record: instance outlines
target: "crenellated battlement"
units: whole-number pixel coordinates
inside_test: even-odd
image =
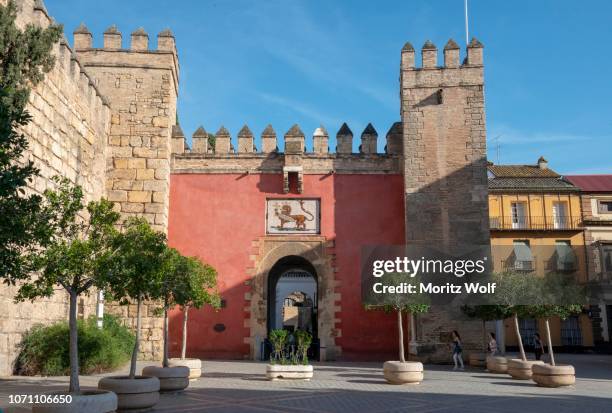
[[[183,156],[213,157],[218,156],[228,156],[244,154],[262,155],[279,154],[277,136],[273,126],[269,124],[261,133],[261,151],[256,147],[254,134],[246,123],[240,130],[234,140],[228,130],[222,125],[215,134],[209,134],[202,125],[192,134],[192,147],[188,145],[183,131],[179,126],[175,126],[172,136],[173,142],[173,154]],[[307,139],[297,124],[285,133],[283,137],[286,149],[290,141],[300,146],[298,152],[305,154],[318,154],[337,157],[358,155],[363,156],[373,155],[380,156],[397,156],[401,154],[401,139],[402,135],[401,122],[395,122],[386,134],[386,141],[385,152],[379,154],[377,150],[378,133],[372,124],[368,123],[360,136],[359,152],[353,152],[353,133],[347,124],[343,123],[336,134],[337,145],[335,152],[330,151],[329,144],[329,135],[324,126],[318,127],[313,133],[311,139]],[[215,145],[211,144],[211,135],[215,137]],[[307,148],[313,148],[308,152]]]
[[[109,26],[103,33],[103,47],[99,48],[93,46],[93,36],[85,24],[81,23],[73,32],[74,40],[74,48],[77,54],[86,58],[88,65],[134,67],[152,69],[171,69],[173,74],[175,91],[178,95],[179,63],[174,34],[168,28],[157,34],[157,49],[150,48],[148,33],[141,27],[131,32],[129,48],[124,47],[122,33],[116,25]]]
[[[421,67],[416,67],[415,50],[411,43],[405,44],[401,52],[401,76],[403,88],[422,87],[433,87],[466,85],[483,83],[483,45],[474,37],[467,47],[463,61],[461,61],[461,54],[460,47],[453,39],[449,39],[443,49],[442,58],[442,65],[438,65],[438,48],[428,39],[421,48]]]
[[[191,149],[187,144],[184,133],[179,126],[175,126],[172,133],[172,148],[173,154],[172,173],[278,173],[296,170],[300,173],[399,173],[402,148],[402,122],[395,122],[386,134],[385,153],[377,153],[378,133],[372,124],[368,124],[361,134],[359,152],[353,152],[353,133],[346,123],[342,124],[336,134],[337,145],[334,153],[329,149],[329,135],[324,126],[319,126],[307,140],[299,125],[293,125],[283,136],[285,152],[278,151],[277,135],[272,125],[268,125],[261,133],[261,149],[256,148],[254,134],[247,125],[243,126],[234,140],[228,130],[222,126],[214,135],[214,147],[210,135],[201,125],[193,134]]]
[[[176,54],[176,46],[173,33],[168,28],[157,34],[157,49],[149,49],[149,35],[142,26],[131,33],[130,48],[123,48],[123,39],[121,31],[113,24],[106,29],[103,34],[103,47],[96,49],[103,50],[118,50],[149,53],[153,53],[160,52],[165,53],[170,52]],[[93,36],[85,24],[81,23],[73,32],[75,49],[79,50],[84,49],[95,49],[93,46]]]

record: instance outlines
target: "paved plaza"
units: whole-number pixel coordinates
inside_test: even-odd
[[[245,413],[288,412],[302,413],[313,412],[414,412],[425,413],[463,412],[468,413],[553,412],[558,413],[581,412],[612,412],[612,356],[588,355],[558,355],[559,363],[573,363],[577,368],[577,382],[575,386],[557,389],[539,388],[529,381],[516,381],[505,375],[498,375],[479,370],[452,371],[451,366],[427,365],[425,379],[420,385],[395,386],[386,384],[382,378],[381,363],[315,363],[315,377],[311,382],[268,381],[264,379],[265,363],[236,361],[204,361],[204,377],[192,383],[187,391],[177,394],[163,394],[155,412],[202,412]],[[30,412],[29,406],[8,406],[8,395],[36,393],[67,388],[67,377],[45,378],[18,377],[0,379],[0,407],[6,412]],[[89,376],[81,378],[83,387],[95,387],[100,376]]]

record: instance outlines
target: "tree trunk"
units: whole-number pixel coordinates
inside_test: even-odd
[[[527,360],[524,349],[521,335],[520,334],[520,330],[519,326],[518,317],[516,313],[515,313],[513,317],[514,318],[515,334],[516,332],[519,347],[520,355],[522,360],[525,361]]]
[[[141,311],[142,299],[140,295],[137,301],[137,314],[136,335],[136,339],[133,351],[130,365],[130,369],[129,378],[134,380],[136,373],[136,365],[140,342],[141,332]]]
[[[69,311],[69,348],[70,370],[70,374],[69,393],[74,394],[80,393],[79,372],[78,341],[77,314],[77,296],[76,292],[72,291],[70,292]]]
[[[168,314],[167,299],[164,306],[164,317],[163,340],[163,358],[162,367],[166,368],[169,367],[168,354],[168,329],[169,325]]]
[[[483,344],[483,352],[486,356],[487,352],[487,341],[486,324],[486,320],[483,319],[482,322]]]
[[[182,340],[181,359],[185,359],[186,357],[187,334],[187,326],[188,316],[189,306],[185,306],[183,310],[183,323]]]
[[[550,357],[550,365],[555,366],[554,352],[553,351],[551,336],[549,323],[549,319],[547,318],[546,317],[545,321],[547,340],[548,349]]]
[[[399,339],[399,352],[400,362],[404,363],[405,361],[404,347],[403,338],[403,332],[402,319],[401,310],[397,310],[398,317]]]

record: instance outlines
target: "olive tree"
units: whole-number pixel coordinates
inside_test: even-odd
[[[120,215],[112,209],[112,204],[104,199],[97,202],[91,202],[85,207],[83,203],[83,194],[81,188],[73,185],[66,179],[53,178],[58,185],[58,190],[47,190],[44,195],[44,202],[40,213],[46,223],[46,230],[49,240],[44,248],[29,256],[34,273],[21,284],[16,297],[16,301],[33,300],[39,297],[51,297],[58,286],[69,294],[69,335],[70,378],[69,393],[80,393],[79,378],[78,336],[77,321],[77,302],[79,295],[88,294],[92,287],[102,288],[106,285],[102,274],[105,264],[114,253],[112,242],[116,233],[114,226]],[[88,219],[82,219],[79,215],[85,212]]]
[[[403,294],[396,294],[386,296],[382,305],[377,305],[367,306],[366,309],[371,310],[381,310],[388,313],[395,312],[397,315],[397,319],[399,346],[399,362],[406,363],[404,344],[404,338],[402,314],[417,314],[429,311],[429,296],[416,292],[405,297]],[[402,274],[396,273],[386,274],[386,281],[389,285],[405,283],[416,285],[416,281],[412,278],[406,279]]]
[[[518,344],[520,356],[523,361],[527,360],[522,339],[520,332],[519,321],[519,317],[533,317],[533,306],[527,304],[536,303],[540,299],[542,290],[541,285],[541,278],[532,273],[527,273],[512,271],[505,271],[507,272],[494,273],[492,277],[498,287],[494,298],[501,313],[512,317],[515,332]]]
[[[572,274],[548,274],[542,282],[541,294],[539,304],[531,306],[531,312],[535,318],[543,318],[545,322],[547,344],[549,351],[551,365],[555,366],[554,354],[551,337],[549,321],[551,317],[559,317],[562,321],[573,315],[580,314],[586,301],[586,294],[584,288],[578,284]]]
[[[489,305],[462,306],[462,310],[468,317],[478,319],[482,321],[483,344],[483,352],[486,352],[487,346],[486,323],[488,321],[504,319],[512,315],[513,314],[509,314],[509,307],[500,305],[494,305]]]

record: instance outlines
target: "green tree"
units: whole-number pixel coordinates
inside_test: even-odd
[[[476,305],[474,306],[466,306],[462,307],[462,310],[468,317],[478,319],[482,321],[483,344],[483,352],[486,352],[487,346],[486,323],[488,321],[504,319],[512,315],[513,314],[509,314],[509,307],[498,305]]]
[[[497,285],[496,293],[494,298],[501,312],[513,318],[513,324],[518,343],[520,356],[523,361],[527,360],[520,332],[519,321],[519,317],[524,318],[532,318],[534,309],[532,303],[538,303],[542,296],[542,278],[532,273],[526,273],[511,271],[494,273],[492,279]]]
[[[384,305],[371,306],[367,306],[366,309],[373,310],[382,310],[388,313],[396,312],[397,316],[398,333],[399,337],[399,362],[406,363],[404,345],[404,338],[402,314],[419,314],[429,311],[429,298],[426,294],[416,293],[405,296],[402,294],[394,294],[391,296],[386,296]],[[399,285],[403,282],[417,286],[417,281],[418,277],[414,278],[407,278],[403,275],[399,273],[391,273],[384,276],[388,285]]]
[[[205,305],[209,305],[216,309],[221,308],[221,298],[217,290],[217,271],[211,266],[201,262],[197,257],[182,257],[185,267],[184,279],[185,281],[185,288],[177,292],[175,296],[175,301],[183,310],[183,325],[181,355],[182,360],[186,358],[187,333],[188,314],[191,307],[198,309]]]
[[[63,28],[58,25],[50,25],[47,29],[28,24],[22,31],[15,24],[17,12],[15,2],[11,0],[4,6],[0,5],[0,277],[5,283],[14,285],[17,280],[28,277],[31,270],[28,253],[35,251],[46,242],[48,233],[40,226],[45,223],[39,219],[39,215],[42,199],[39,195],[26,193],[26,188],[40,172],[32,161],[23,159],[24,152],[28,150],[28,141],[21,129],[31,121],[31,117],[26,109],[31,87],[36,86],[54,66],[55,60],[51,53],[52,46],[59,40]]]
[[[92,287],[104,288],[104,282],[101,274],[104,269],[104,264],[112,253],[112,241],[116,232],[114,227],[120,215],[112,209],[112,203],[105,200],[89,203],[85,209],[89,218],[86,222],[78,215],[84,211],[82,188],[73,185],[66,179],[53,178],[59,187],[56,191],[46,190],[41,215],[45,219],[49,241],[43,249],[29,256],[31,262],[28,267],[38,272],[34,276],[30,272],[30,278],[24,279],[16,297],[16,301],[33,300],[39,297],[49,297],[53,295],[57,286],[62,288],[69,294],[69,332],[70,380],[69,393],[80,393],[79,378],[78,336],[77,323],[77,300],[80,295],[87,294]]]
[[[543,318],[545,322],[547,343],[551,365],[556,366],[551,338],[549,321],[551,317],[559,317],[562,321],[573,315],[580,314],[586,301],[586,296],[585,289],[577,283],[573,274],[549,274],[543,280],[541,284],[541,293],[539,303],[534,305],[530,306],[530,312],[534,318]]]
[[[198,308],[207,303],[219,308],[220,302],[219,295],[210,289],[216,287],[216,271],[209,266],[204,265],[198,259],[182,256],[175,248],[167,248],[164,254],[162,266],[162,275],[159,293],[157,295],[163,300],[164,334],[163,367],[169,367],[168,352],[168,333],[169,328],[168,311],[176,305],[183,306],[184,315],[182,359],[185,359],[186,333],[186,324],[188,308],[193,305]]]
[[[141,340],[142,306],[143,301],[159,299],[160,295],[162,279],[162,269],[166,247],[166,238],[164,234],[153,230],[145,219],[132,217],[125,221],[123,231],[116,236],[113,241],[114,254],[106,263],[105,280],[108,286],[107,296],[123,305],[127,305],[132,301],[136,301],[137,307],[136,339],[131,359],[129,377],[134,380],[136,373],[136,362]]]

